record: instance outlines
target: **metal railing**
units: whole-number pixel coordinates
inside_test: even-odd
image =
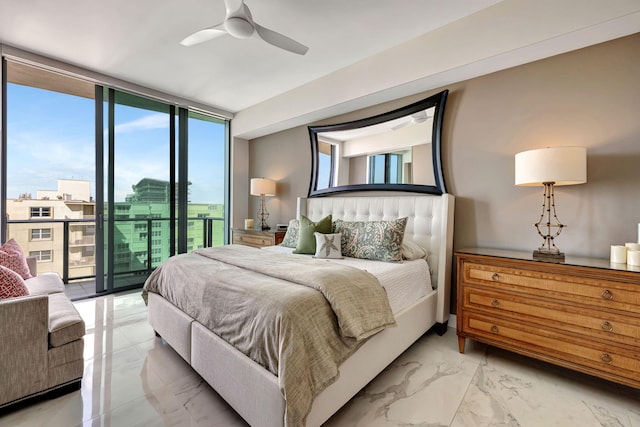
[[[88,219],[51,219],[7,220],[8,228],[8,236],[14,238],[22,248],[26,255],[43,252],[43,243],[51,242],[46,250],[52,251],[50,259],[57,259],[62,251],[62,265],[49,270],[58,273],[66,285],[70,281],[95,279],[95,234],[86,234],[78,237],[79,230],[71,230],[73,225],[82,224],[93,224],[93,232],[101,231],[96,225],[95,216]],[[121,240],[114,242],[114,248],[105,256],[110,257],[129,251],[129,265],[141,248],[146,255],[143,267],[137,269],[119,270],[113,274],[123,275],[135,273],[150,273],[154,270],[153,259],[154,249],[158,249],[158,243],[154,245],[153,241],[162,240],[160,248],[170,248],[169,235],[169,218],[136,218],[114,219],[118,235],[118,224],[126,223],[145,224],[146,227],[133,227],[129,230],[130,238],[121,233],[119,235]],[[216,217],[188,217],[187,222],[202,222],[201,240],[196,237],[190,245],[190,250],[200,247],[207,247],[224,244],[224,218]],[[40,229],[43,225],[50,224],[57,225],[62,228],[62,244],[60,245],[59,231],[52,230],[50,239],[30,239],[30,228],[23,230],[16,230],[14,234],[11,226],[24,225],[37,225]],[[86,250],[92,247],[91,256],[82,256],[78,259],[70,259],[70,249],[82,249]],[[94,266],[94,274],[76,275],[70,276],[70,270]],[[166,221],[165,232],[158,235],[158,224]]]

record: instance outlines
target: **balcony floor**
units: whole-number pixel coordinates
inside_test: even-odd
[[[77,301],[97,296],[98,295],[103,295],[106,293],[96,294],[96,284],[95,279],[88,279],[86,280],[69,283],[65,285],[65,295],[73,301]],[[138,285],[142,286],[141,280],[139,276],[134,276],[136,277],[118,279],[118,288],[124,288],[129,289],[133,286]]]
[[[71,283],[65,285],[65,292],[66,296],[72,300],[78,300],[87,298],[92,297],[96,295],[96,285],[95,280],[88,280],[86,281]]]

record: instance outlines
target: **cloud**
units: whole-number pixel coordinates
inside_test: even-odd
[[[144,130],[163,129],[169,128],[169,115],[161,113],[157,113],[155,114],[151,114],[129,122],[116,125],[114,129],[115,133],[118,134],[133,132]]]

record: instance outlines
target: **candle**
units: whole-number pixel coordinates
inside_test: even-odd
[[[627,253],[627,265],[638,266],[640,266],[640,250],[628,250]]]
[[[245,229],[250,229],[254,228],[254,220],[252,219],[244,219]]]
[[[639,244],[640,242],[640,223],[638,223],[638,238],[637,240]]]
[[[625,243],[625,247],[627,248],[627,251],[640,251],[640,243]]]
[[[622,263],[622,264],[626,263],[627,251],[627,250],[626,246],[620,245],[611,245],[611,249],[610,262],[613,263]]]

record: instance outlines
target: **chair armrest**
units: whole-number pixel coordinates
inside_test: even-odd
[[[33,277],[37,276],[37,257],[33,256],[27,256],[26,259],[27,264],[31,274]]]

